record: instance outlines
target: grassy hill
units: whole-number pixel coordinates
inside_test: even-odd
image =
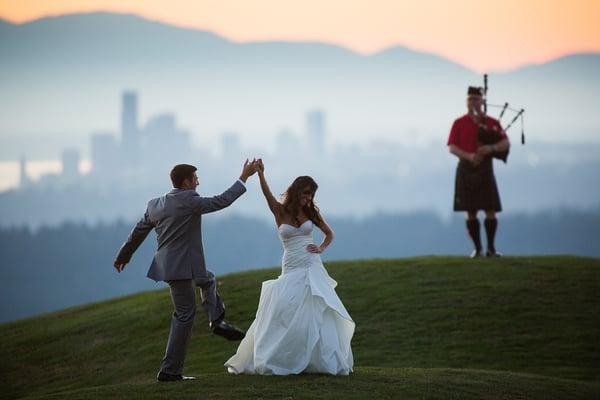
[[[171,309],[169,293],[165,290],[143,293],[6,324],[0,325],[0,395],[4,398],[65,398],[88,399],[125,398],[230,399],[241,398],[323,399],[402,398],[466,399],[495,398],[535,399],[560,398],[600,398],[600,259],[566,257],[508,257],[500,259],[471,260],[460,257],[424,257],[396,260],[343,261],[326,264],[329,272],[339,283],[337,291],[357,324],[354,340],[355,373],[347,377],[312,375],[281,377],[228,375],[221,364],[235,352],[237,345],[210,335],[203,315],[198,316],[186,363],[186,373],[198,376],[196,382],[156,383],[154,379],[167,339]],[[226,275],[220,278],[220,290],[227,303],[229,320],[244,328],[248,328],[256,309],[261,282],[279,275],[277,268]]]

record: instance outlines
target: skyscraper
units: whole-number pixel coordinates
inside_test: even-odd
[[[277,153],[280,157],[287,158],[292,156],[298,153],[301,147],[298,138],[288,129],[282,129],[279,133],[276,139],[276,145]]]
[[[188,132],[177,127],[176,118],[175,114],[171,113],[160,113],[152,116],[140,131],[143,135],[145,143],[144,152],[144,156],[145,164],[159,170],[164,170],[170,167],[174,164],[182,162],[188,158],[190,154],[190,136]]]
[[[91,139],[91,150],[92,170],[97,177],[110,178],[112,173],[116,171],[119,165],[118,152],[118,145],[114,135],[110,133],[93,133]]]
[[[313,110],[307,113],[307,135],[309,150],[314,154],[320,154],[325,153],[326,148],[325,137],[325,115],[323,111],[319,110]]]
[[[62,154],[62,177],[67,180],[71,181],[77,179],[79,176],[79,169],[80,155],[78,149],[65,149]]]
[[[233,132],[226,132],[221,135],[221,139],[222,155],[225,160],[229,160],[239,158],[242,156],[242,148],[239,136]]]
[[[31,181],[27,174],[26,165],[26,159],[25,155],[22,155],[20,159],[20,188],[24,188],[24,187],[28,186]]]
[[[133,91],[124,91],[122,97],[121,130],[123,155],[125,160],[137,161],[140,150],[140,142],[138,126],[138,109],[137,93]]]

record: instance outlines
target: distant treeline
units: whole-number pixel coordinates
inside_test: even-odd
[[[91,226],[87,224],[65,223],[59,227],[43,228],[33,231],[28,228],[0,228],[0,269],[5,280],[0,296],[1,305],[0,321],[7,321],[79,304],[105,299],[138,291],[163,287],[145,277],[155,246],[155,236],[151,234],[135,255],[132,261],[120,275],[112,267],[114,256],[133,225],[133,221]],[[439,254],[467,255],[471,249],[461,215],[445,222],[433,213],[414,213],[403,215],[378,214],[364,219],[334,218],[329,220],[336,233],[335,241],[323,256],[325,260],[368,258],[384,258]],[[537,254],[572,254],[585,256],[600,257],[600,211],[560,210],[527,215],[511,214],[502,215],[497,240],[497,249],[508,255]],[[274,224],[264,220],[235,216],[209,216],[204,219],[204,241],[208,266],[218,275],[231,272],[280,265],[282,250]],[[322,237],[317,233],[316,241]]]

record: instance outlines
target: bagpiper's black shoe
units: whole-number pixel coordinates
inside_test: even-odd
[[[162,372],[159,372],[156,378],[157,381],[162,382],[171,382],[187,380],[193,380],[197,378],[190,376],[184,376],[180,374],[170,374]]]
[[[482,256],[481,251],[482,250],[479,250],[475,249],[475,251],[474,249],[470,255],[470,258],[478,258]]]
[[[222,319],[214,321],[209,324],[210,329],[212,330],[213,334],[221,336],[231,341],[237,341],[241,340],[245,337],[245,333],[241,330]]]

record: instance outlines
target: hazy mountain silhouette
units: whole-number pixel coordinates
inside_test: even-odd
[[[479,74],[444,58],[398,46],[369,56],[365,56],[335,45],[309,42],[266,42],[236,43],[206,31],[180,28],[130,15],[106,13],[93,13],[50,17],[19,25],[3,22],[1,26],[0,49],[3,55],[0,67],[0,101],[6,103],[5,116],[0,124],[0,135],[51,131],[87,135],[90,131],[114,125],[118,94],[125,88],[134,88],[140,91],[145,109],[160,109],[168,105],[194,133],[214,135],[228,128],[245,134],[273,134],[284,126],[299,124],[306,109],[317,106],[327,111],[330,131],[336,137],[360,139],[372,135],[411,140],[415,136],[430,138],[444,137],[453,118],[464,110],[464,92],[467,85],[482,82]],[[529,133],[544,139],[561,139],[564,132],[586,139],[600,129],[600,121],[589,119],[600,102],[600,55],[581,54],[490,76],[490,100],[502,103],[509,99],[514,106],[527,107]],[[0,158],[13,158],[17,155],[0,154]],[[577,121],[575,133],[571,121]],[[34,120],[23,115],[36,115]]]

